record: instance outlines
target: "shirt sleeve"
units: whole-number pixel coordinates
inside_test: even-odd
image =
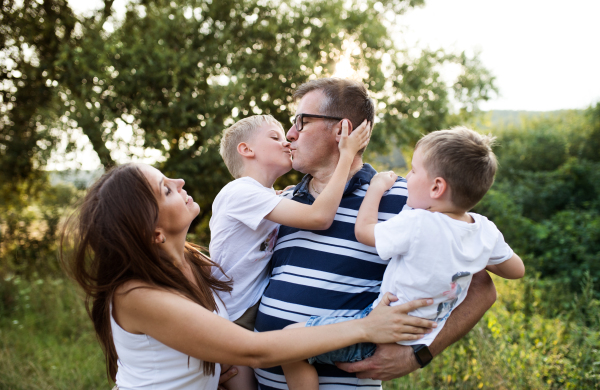
[[[418,220],[414,217],[412,209],[402,212],[386,221],[376,224],[374,229],[375,245],[378,255],[384,260],[388,260],[397,255],[401,255],[409,251],[411,239],[411,235],[415,228],[414,224]]]
[[[513,251],[510,246],[506,243],[502,234],[494,225],[497,233],[497,241],[495,246],[491,253],[490,258],[487,265],[496,265],[501,263],[509,259],[513,256]]]
[[[253,230],[256,230],[259,224],[279,203],[283,198],[276,195],[274,191],[251,183],[241,183],[233,189],[228,200],[227,209],[227,216],[237,220],[244,224]]]

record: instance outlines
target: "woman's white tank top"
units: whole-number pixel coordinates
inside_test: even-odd
[[[112,306],[111,308],[111,323],[113,339],[118,357],[118,369],[116,377],[116,382],[120,390],[146,389],[159,390],[202,390],[217,390],[220,371],[220,365],[216,364],[214,376],[203,375],[202,361],[190,356],[188,366],[188,356],[165,345],[150,336],[143,334],[133,334],[126,331],[117,324],[112,315]],[[228,319],[227,311],[217,296],[218,316]]]

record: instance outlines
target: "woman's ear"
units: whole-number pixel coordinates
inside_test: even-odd
[[[254,157],[254,153],[250,146],[246,143],[244,142],[240,142],[237,147],[237,151],[241,156],[250,158]]]
[[[433,181],[433,184],[430,190],[430,197],[433,199],[439,199],[449,192],[449,188],[444,178],[440,177],[436,177]]]
[[[159,244],[165,243],[166,242],[166,238],[161,229],[156,229],[154,233],[154,243]]]

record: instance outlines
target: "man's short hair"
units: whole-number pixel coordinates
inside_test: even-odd
[[[415,149],[421,151],[425,168],[430,177],[441,177],[445,179],[450,189],[452,203],[457,207],[466,211],[474,207],[485,195],[493,183],[497,167],[497,159],[492,150],[495,141],[495,137],[488,135],[482,135],[463,126],[459,126],[446,130],[436,131],[426,135],[417,142]]]
[[[274,124],[283,130],[282,124],[270,115],[255,115],[243,119],[237,122],[230,127],[225,129],[222,134],[219,151],[229,171],[235,179],[240,178],[243,173],[243,159],[236,149],[241,142],[248,142],[259,128],[265,124]]]
[[[363,82],[337,78],[323,78],[307,82],[299,86],[293,95],[294,99],[299,100],[308,93],[315,90],[321,90],[326,97],[320,108],[320,114],[350,119],[354,130],[366,119],[374,126],[375,107],[373,101],[369,96],[367,89]],[[364,149],[361,149],[358,154],[363,154]]]

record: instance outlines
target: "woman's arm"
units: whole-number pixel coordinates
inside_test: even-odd
[[[366,120],[348,136],[348,120],[343,120],[342,125],[342,136],[339,144],[340,150],[340,157],[335,171],[325,188],[312,205],[307,205],[284,198],[265,218],[274,222],[287,226],[310,230],[323,230],[329,228],[333,221],[344,191],[351,165],[357,152],[368,144],[370,133],[370,125]]]
[[[332,325],[258,333],[250,332],[226,320],[183,297],[168,291],[144,288],[139,288],[124,294],[116,294],[114,300],[114,315],[121,327],[130,333],[146,334],[176,350],[205,361],[256,367],[268,367],[293,362],[359,342],[387,343],[402,340],[414,340],[422,337],[436,323],[407,315],[409,311],[431,304],[430,300],[423,299],[392,307],[379,304],[367,318]]]

